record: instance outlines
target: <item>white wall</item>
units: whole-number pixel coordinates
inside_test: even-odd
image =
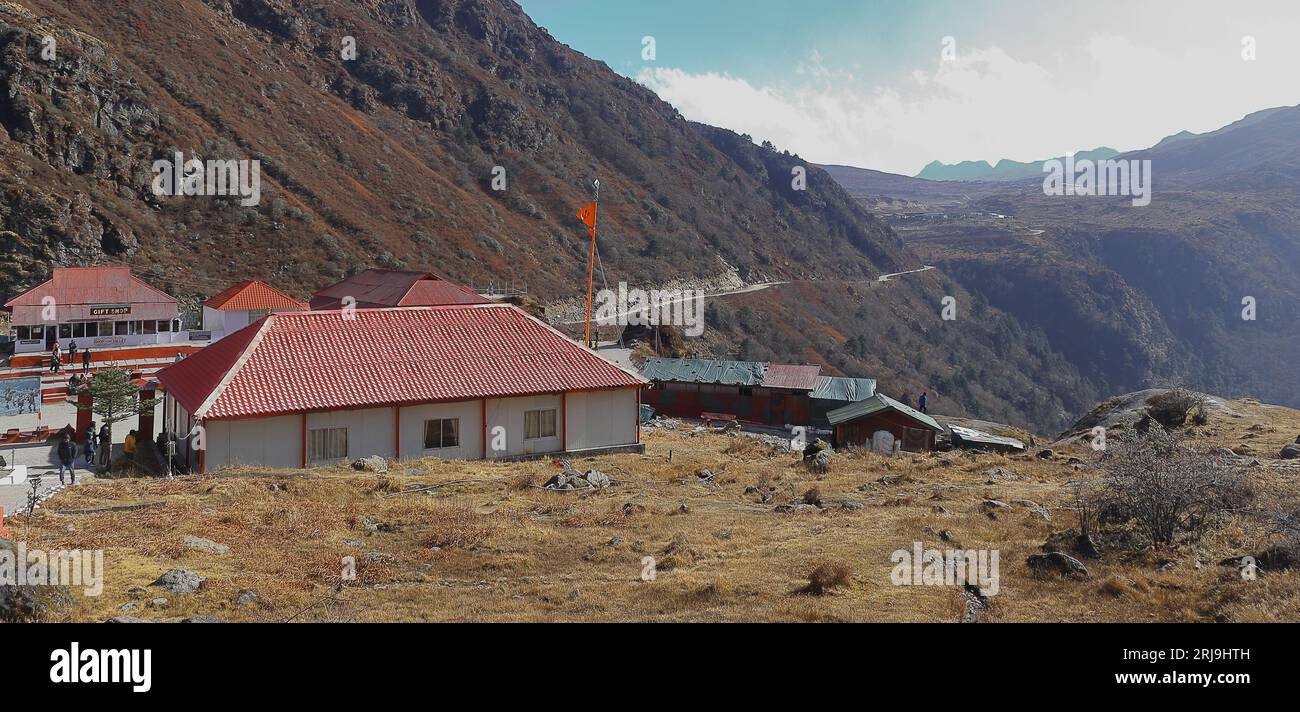
[[[537,396],[489,400],[486,407],[487,416],[488,458],[540,453],[556,452],[562,449],[561,408],[561,398],[558,394]],[[553,408],[556,412],[556,433],[554,437],[530,440],[525,440],[524,411]],[[504,427],[506,447],[504,451],[494,451],[492,447],[494,439],[494,429],[498,426]]]
[[[401,430],[400,445],[402,458],[436,457],[446,459],[478,459],[483,456],[482,443],[481,400],[414,406],[401,409]],[[427,450],[423,448],[425,420],[459,418],[459,447]]]
[[[257,465],[281,468],[300,468],[301,446],[301,415],[289,415],[276,417],[229,421],[211,420],[204,423],[205,447],[204,467],[207,473],[226,466],[242,465]]]
[[[220,311],[204,306],[202,312],[202,325],[204,330],[212,332],[215,339],[233,332],[248,325],[250,321],[250,312],[246,310]]]
[[[567,395],[566,410],[568,450],[572,450],[633,444],[637,443],[637,389],[628,389],[571,393]]]
[[[307,430],[343,427],[348,428],[348,450],[347,459],[351,460],[376,455],[388,458],[394,457],[395,438],[394,433],[394,413],[392,408],[374,408],[369,409],[315,413],[307,414]],[[322,463],[308,463],[309,465]]]

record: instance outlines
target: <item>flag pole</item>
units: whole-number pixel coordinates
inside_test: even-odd
[[[593,347],[591,339],[591,316],[596,236],[596,224],[598,207],[594,207],[592,217],[592,225],[589,231],[591,238],[589,258],[588,290],[587,294],[585,343],[589,348]],[[599,194],[599,179],[593,182],[595,192],[593,206],[598,206]]]

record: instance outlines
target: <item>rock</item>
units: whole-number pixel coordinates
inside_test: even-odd
[[[941,530],[938,534],[938,538],[945,542],[955,542],[955,536],[950,530],[946,530]]]
[[[130,616],[119,616],[103,621],[106,623],[127,624],[132,623],[152,623],[153,621]]]
[[[250,605],[258,601],[259,597],[257,593],[251,590],[241,590],[235,599],[236,605]]]
[[[852,500],[848,500],[841,503],[841,508],[849,510],[860,510],[864,509],[864,502]]]
[[[1295,459],[1300,458],[1300,444],[1289,444],[1281,449],[1280,454],[1281,459]]]
[[[155,608],[166,607],[169,603],[167,599],[162,597],[152,599],[149,603],[149,606]]]
[[[1008,508],[1010,505],[1000,501],[991,499],[984,499],[981,506],[989,510]]]
[[[343,544],[350,547],[359,548],[364,546],[364,542],[360,540],[353,540],[344,540]]]
[[[203,551],[222,555],[230,553],[230,549],[228,545],[222,544],[205,538],[187,535],[181,540],[185,549]]]
[[[1055,572],[1071,578],[1086,579],[1090,577],[1090,573],[1088,569],[1083,563],[1072,557],[1060,552],[1050,552],[1042,554],[1034,554],[1029,556],[1026,561],[1029,567],[1037,573],[1043,574]]]
[[[386,459],[376,455],[356,460],[352,464],[352,468],[356,470],[373,472],[378,473],[386,473],[388,470],[388,464]]]
[[[616,547],[622,545],[624,542],[624,540],[618,537],[612,537],[607,543],[608,546]]]
[[[185,594],[197,592],[205,580],[196,573],[184,569],[174,568],[162,575],[151,585],[176,594]]]
[[[697,478],[701,481],[712,481],[715,477],[714,473],[707,469],[701,469],[696,474]]]
[[[393,555],[383,552],[371,550],[365,553],[363,557],[366,561],[374,563],[391,563],[396,560]]]
[[[593,487],[599,489],[603,489],[608,487],[612,484],[610,478],[603,472],[595,470],[589,470],[584,476],[587,482]]]
[[[1235,458],[1236,454],[1230,449],[1225,447],[1221,447],[1214,450],[1215,454],[1222,457],[1231,458]]]
[[[225,621],[215,616],[209,615],[200,615],[181,619],[178,623],[187,624],[199,624],[224,623]]]
[[[984,471],[982,475],[992,480],[1020,480],[1020,476],[1002,467],[995,467]]]
[[[119,610],[123,612],[132,612],[138,610],[139,607],[137,603],[129,602],[119,607]]]
[[[1256,555],[1255,558],[1258,566],[1265,571],[1275,571],[1300,568],[1300,553],[1295,546],[1279,545],[1272,546]]]
[[[1053,450],[1049,448],[1041,450],[1036,454],[1039,459],[1049,459],[1054,458],[1055,454]]]

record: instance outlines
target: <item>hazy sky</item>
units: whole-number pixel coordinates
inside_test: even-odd
[[[1258,109],[1300,103],[1300,0],[1091,0],[1082,3],[1059,0],[745,0],[520,0],[527,13],[557,39],[652,88],[689,118],[750,134],[816,162],[854,165],[913,175],[931,160],[1034,160],[1104,145],[1123,150],[1142,148],[1183,129],[1200,132],[1216,129]],[[642,60],[642,37],[655,37],[655,60]],[[944,38],[952,37],[956,59],[944,60]],[[1255,60],[1242,58],[1246,37],[1253,38]]]

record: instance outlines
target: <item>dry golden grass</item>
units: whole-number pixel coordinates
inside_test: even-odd
[[[1075,527],[1068,481],[1089,475],[1067,464],[1068,455],[1090,460],[1089,451],[1064,452],[1052,460],[957,453],[889,458],[861,452],[837,454],[829,474],[810,474],[795,454],[778,453],[746,436],[648,431],[645,455],[612,455],[574,462],[579,469],[600,468],[619,481],[605,491],[559,493],[538,488],[556,471],[550,462],[504,463],[424,461],[397,463],[387,475],[362,474],[343,468],[281,472],[244,468],[176,480],[135,479],[93,482],[60,492],[34,517],[8,520],[15,537],[34,547],[104,549],[107,569],[104,595],[80,598],[65,620],[92,621],[114,617],[125,602],[138,603],[134,616],[165,619],[208,613],[231,621],[551,621],[957,621],[966,607],[959,589],[943,586],[894,586],[890,553],[919,541],[932,548],[993,549],[1000,551],[1000,586],[984,621],[1211,621],[1300,620],[1300,574],[1270,573],[1248,582],[1218,560],[1261,550],[1275,536],[1260,518],[1242,514],[1197,545],[1135,553],[1107,552],[1086,581],[1034,577],[1024,563],[1052,533]],[[1238,419],[1220,415],[1193,431],[1197,443],[1206,446],[1251,441],[1277,448],[1300,432],[1300,413],[1237,401]],[[1296,507],[1300,470],[1253,468],[1262,504]],[[138,591],[173,566],[191,569],[207,579],[196,595],[172,595]],[[988,515],[983,500],[1034,500],[1051,510],[1049,521],[1016,504]],[[161,500],[166,505],[134,511],[60,515],[60,511]],[[189,534],[230,545],[228,555],[188,550],[180,543]],[[355,556],[356,580],[343,581],[342,559]],[[991,479],[983,473],[996,466],[1011,470],[1019,479]],[[256,604],[239,606],[233,600],[246,588],[259,594]],[[643,580],[644,556],[655,559],[654,580]],[[170,600],[165,609],[146,606],[158,594]],[[825,595],[807,596],[811,576]],[[716,474],[711,482],[695,476],[703,468]],[[403,489],[446,484],[414,494]]]

